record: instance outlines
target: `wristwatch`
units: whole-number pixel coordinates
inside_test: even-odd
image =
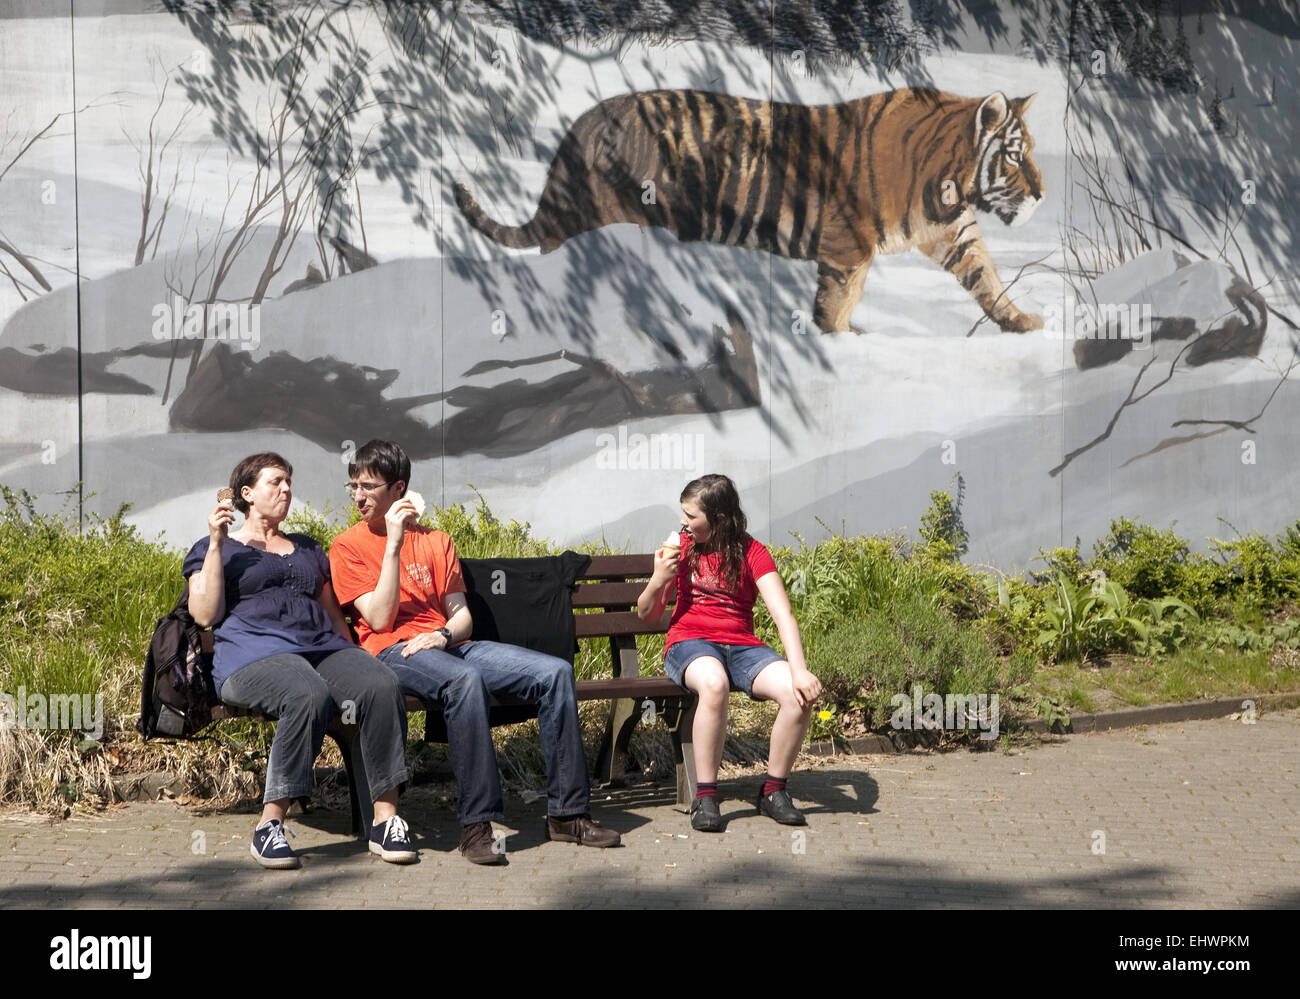
[[[447,645],[451,644],[453,640],[453,636],[451,630],[445,626],[444,626],[437,629],[438,633],[442,634]]]

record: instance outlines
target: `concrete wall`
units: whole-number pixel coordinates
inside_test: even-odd
[[[180,546],[202,533],[214,492],[245,453],[274,448],[294,462],[297,500],[342,508],[348,450],[375,435],[399,440],[415,458],[414,483],[432,502],[485,501],[553,539],[651,547],[675,520],[678,491],[694,475],[721,470],[737,480],[755,534],[766,541],[917,528],[931,489],[960,490],[971,560],[1024,569],[1040,548],[1096,539],[1114,516],[1135,516],[1195,539],[1295,522],[1297,270],[1292,139],[1297,129],[1295,17],[1244,5],[1185,3],[1115,21],[1094,3],[883,6],[874,17],[824,5],[704,3],[678,24],[625,19],[595,3],[536,3],[511,23],[488,11],[307,4],[269,16],[239,6],[220,18],[180,5],[114,2],[51,17],[40,3],[9,3],[0,21],[0,71],[7,107],[0,167],[0,482],[87,518],[132,503],[132,521]],[[849,278],[868,261],[863,295],[842,331],[818,329],[819,263]],[[512,248],[472,227],[455,199],[461,182],[491,219],[523,230],[544,246]],[[1039,191],[1038,209],[1014,227],[987,211],[1000,186]],[[979,231],[988,259],[948,274],[940,264]],[[975,295],[994,273],[1007,289],[991,320]],[[860,120],[831,107],[887,93]],[[1019,132],[1026,153],[1017,165],[993,156]],[[579,180],[547,185],[555,158]],[[939,263],[908,245],[920,236],[935,240]],[[904,88],[951,95],[928,104]],[[771,119],[770,133],[735,123]]]

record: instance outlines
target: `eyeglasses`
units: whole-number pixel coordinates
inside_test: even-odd
[[[350,496],[352,496],[359,492],[373,495],[378,491],[392,484],[391,482],[374,483],[362,482],[347,482],[345,488]]]

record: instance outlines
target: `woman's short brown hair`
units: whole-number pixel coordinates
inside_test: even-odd
[[[276,452],[262,452],[247,457],[237,464],[231,474],[229,484],[234,493],[233,502],[236,509],[247,516],[250,506],[242,496],[242,488],[246,486],[251,487],[255,485],[263,468],[281,468],[291,479],[293,472],[292,465]]]

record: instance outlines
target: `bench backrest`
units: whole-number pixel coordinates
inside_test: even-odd
[[[634,609],[638,598],[653,570],[654,554],[593,556],[589,567],[578,579],[579,584],[571,596],[575,612],[575,628],[577,637],[630,636],[667,633],[667,620],[643,622]],[[670,606],[675,597],[675,591],[670,598]]]

